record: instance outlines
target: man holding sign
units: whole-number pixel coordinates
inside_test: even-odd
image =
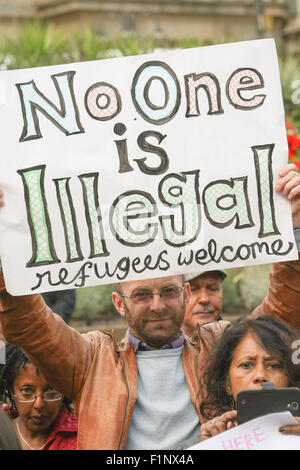
[[[205,421],[200,413],[201,395],[199,388],[199,378],[206,354],[228,326],[228,322],[220,321],[198,328],[198,342],[193,343],[184,336],[181,329],[185,308],[190,293],[189,284],[183,285],[182,275],[126,282],[116,285],[117,291],[113,293],[113,301],[119,313],[127,319],[129,328],[126,338],[118,346],[111,335],[97,331],[82,335],[66,325],[61,318],[51,312],[39,294],[17,297],[12,297],[7,293],[2,278],[1,283],[1,320],[7,341],[19,344],[26,352],[52,385],[63,394],[73,399],[79,419],[78,449],[159,449],[176,448],[200,433],[200,424]],[[300,303],[299,278],[300,269],[297,261],[274,266],[269,295],[258,313],[271,314],[290,323],[300,331]],[[284,171],[276,186],[291,199],[294,220],[298,220],[300,211],[300,187],[298,173],[293,170],[293,165],[289,165]],[[292,299],[287,298],[291,287],[293,291]],[[286,311],[281,311],[284,300]]]
[[[5,277],[0,286],[1,319],[6,340],[20,345],[53,387],[73,400],[79,420],[78,449],[158,449],[175,448],[199,433],[204,418],[200,413],[201,393],[199,381],[206,354],[230,323],[220,321],[198,328],[195,343],[184,337],[181,327],[190,290],[181,273],[269,262],[286,261],[274,266],[269,293],[258,313],[272,314],[300,329],[298,262],[292,261],[297,255],[289,209],[285,195],[291,200],[295,228],[300,226],[300,178],[293,165],[282,168],[276,189],[283,194],[273,194],[273,178],[286,161],[287,149],[283,110],[274,44],[269,40],[184,51],[168,52],[163,56],[145,56],[79,64],[34,70],[3,72],[3,108],[6,112],[9,131],[4,137],[8,156],[2,169],[0,159],[0,182],[7,199],[1,213],[0,251]],[[126,337],[118,346],[112,335],[97,331],[82,335],[69,327],[45,305],[38,292],[116,282],[113,301],[119,313],[127,319],[129,327]],[[199,105],[201,91],[205,93],[205,110]],[[133,140],[138,131],[132,156],[129,143]],[[230,61],[219,60],[227,53]],[[53,87],[49,88],[50,73]]]
[[[273,180],[287,160],[287,142],[281,89],[275,45],[272,39],[261,40],[107,60],[0,72],[0,112],[6,127],[1,136],[3,156],[0,160],[0,186],[5,192],[6,203],[0,215],[0,253],[8,291],[14,295],[52,291],[201,271],[214,270],[295,259],[297,254],[286,200],[274,192]]]

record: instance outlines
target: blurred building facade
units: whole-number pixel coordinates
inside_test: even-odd
[[[284,39],[286,43],[287,48],[287,52],[289,52],[299,56],[300,54],[300,0],[295,0],[294,5],[291,6],[295,9],[293,15],[288,22],[284,30]]]
[[[88,26],[98,33],[108,36],[113,36],[118,34],[133,31],[142,36],[153,36],[169,39],[191,39],[200,38],[206,40],[215,40],[219,42],[226,40],[246,40],[261,37],[274,37],[279,47],[284,47],[294,52],[299,48],[300,26],[300,0],[223,0],[219,1],[209,0],[118,0],[0,0],[0,28],[9,33],[13,33],[14,29],[19,23],[36,18],[51,21],[67,34],[74,29],[83,29]]]

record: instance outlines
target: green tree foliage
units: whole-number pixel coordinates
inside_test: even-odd
[[[13,69],[51,65],[63,62],[68,55],[68,41],[60,33],[55,30],[53,25],[49,24],[43,24],[37,20],[20,28],[14,36],[5,36],[2,40],[2,44],[0,47],[0,54],[1,62],[6,66],[1,68]]]
[[[115,37],[115,38],[108,42],[110,53],[115,53],[116,56],[127,56],[143,54],[149,53],[153,52],[158,45],[157,41],[153,38],[142,38],[134,33],[128,33],[128,34]]]
[[[86,27],[83,32],[79,32],[78,30],[74,30],[69,44],[69,56],[71,60],[76,62],[90,60],[97,60],[105,58],[106,56],[108,45],[104,38],[94,33],[91,28]]]
[[[269,273],[271,265],[267,264],[265,265],[261,265],[238,268],[227,269],[228,276],[223,284],[223,310],[228,313],[237,313],[241,314],[251,313],[261,302],[267,293],[269,282]]]
[[[113,290],[113,285],[103,285],[105,286],[88,287],[77,290],[76,305],[75,311],[73,315],[73,319],[79,320],[85,320],[87,324],[96,320],[98,321],[104,318],[118,317],[118,315],[112,303],[111,296]]]
[[[287,56],[287,57],[279,59],[280,76],[281,80],[282,91],[285,109],[287,120],[292,121],[295,127],[300,128],[300,62],[298,58],[293,56]]]

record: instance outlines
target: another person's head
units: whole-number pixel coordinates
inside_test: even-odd
[[[222,283],[227,275],[225,271],[221,270],[216,270],[199,273],[193,273],[184,275],[185,282],[189,282],[191,289],[191,294],[188,302],[186,308],[183,325],[183,329],[188,336],[192,336],[194,329],[197,324],[201,325],[212,322],[217,321],[220,317],[222,309],[223,293]]]
[[[206,366],[203,378],[203,387],[206,391],[206,396],[201,406],[201,411],[206,418],[218,416],[227,411],[234,408],[238,391],[248,389],[260,389],[263,382],[273,382],[276,388],[295,386],[300,387],[300,366],[292,363],[292,344],[296,337],[295,333],[276,318],[269,316],[262,316],[256,319],[252,319],[248,317],[239,320],[223,334],[211,352],[209,362]]]
[[[118,312],[128,321],[130,332],[135,336],[148,344],[154,348],[158,348],[173,341],[179,336],[184,316],[185,308],[190,292],[190,288],[188,284],[184,284],[183,276],[174,276],[134,281],[120,283],[115,285],[116,292],[112,295],[113,302]]]
[[[26,428],[32,432],[37,432],[46,433],[54,422],[63,406],[69,407],[70,401],[66,399],[59,393],[52,388],[45,378],[31,362],[19,347],[15,345],[6,345],[6,364],[0,367],[0,394],[3,401],[12,407],[11,413],[12,417],[19,416]]]

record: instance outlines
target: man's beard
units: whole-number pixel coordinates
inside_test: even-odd
[[[145,311],[142,315],[139,321],[132,321],[130,312],[124,300],[123,302],[125,314],[129,327],[133,334],[150,346],[154,348],[159,348],[174,341],[179,336],[184,316],[185,308],[185,302],[183,299],[181,306],[177,308],[176,314],[172,314],[167,306],[162,312],[149,311]],[[159,325],[151,331],[147,332],[147,325],[152,321],[158,321],[166,318],[174,320],[169,324],[168,328]]]

